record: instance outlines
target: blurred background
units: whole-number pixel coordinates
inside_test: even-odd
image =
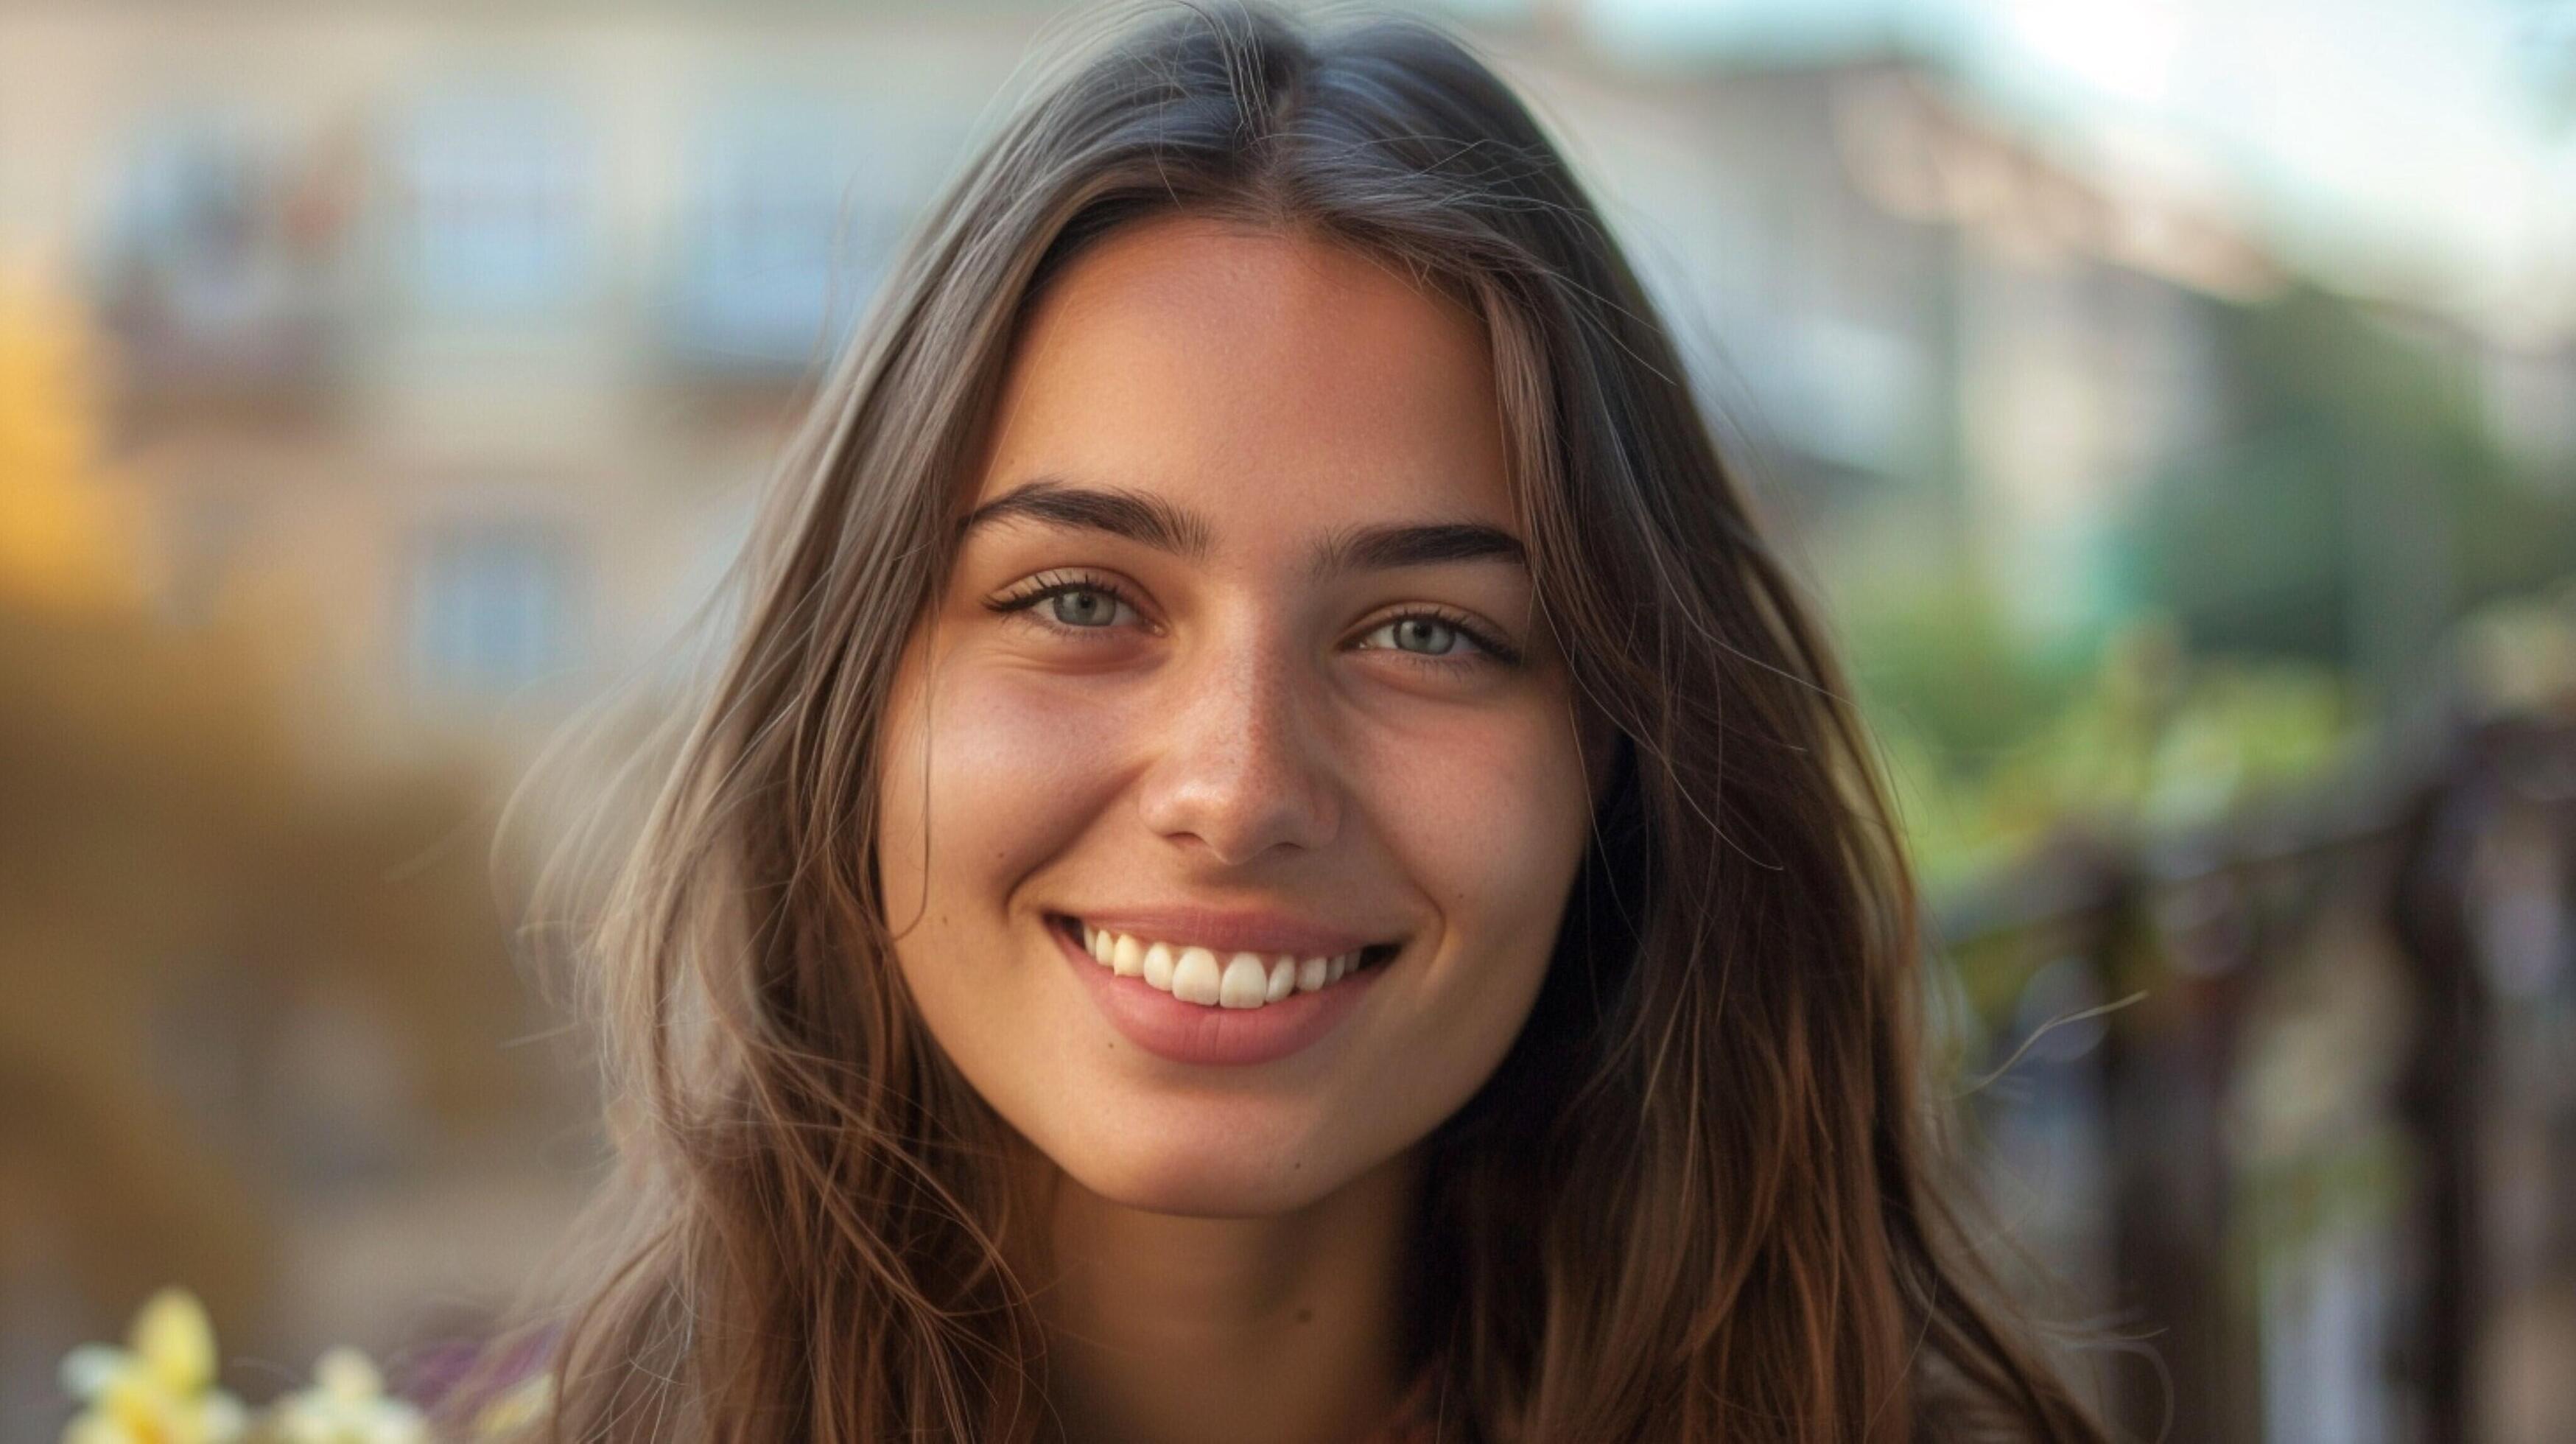
[[[2037,1300],[2155,1351],[2089,1354],[2089,1386],[2137,1433],[2201,1442],[2576,1439],[2576,5],[2547,0],[1455,0],[1434,8],[1491,53],[1566,141],[1683,333],[1707,399],[1848,648],[1934,899],[1936,997],[1987,1183]],[[817,367],[872,292],[895,243],[1061,10],[1032,4],[528,0],[502,5],[0,0],[0,1444],[54,1439],[69,1411],[54,1365],[173,1281],[208,1301],[230,1388],[265,1401],[341,1340],[404,1367],[477,1328],[555,1244],[599,1159],[589,1081],[514,963],[514,881],[491,850],[500,803],[571,710],[650,659],[730,558]]]

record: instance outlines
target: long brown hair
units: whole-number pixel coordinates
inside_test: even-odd
[[[1380,256],[1472,305],[1486,323],[1540,604],[1588,706],[1622,741],[1535,1013],[1488,1085],[1429,1139],[1419,1287],[1446,1434],[1481,1440],[1814,1441],[2105,1437],[1984,1274],[1955,1219],[1937,1147],[1939,1090],[1921,1060],[1916,895],[1876,764],[1834,656],[1720,455],[1672,340],[1583,187],[1509,86],[1457,39],[1418,19],[1372,17],[1324,31],[1262,5],[1190,0],[1116,26],[1042,75],[927,215],[819,400],[741,560],[704,697],[666,712],[668,749],[634,749],[659,785],[577,924],[575,956],[608,1063],[617,1163],[589,1230],[599,1251],[553,1328],[557,1439],[861,1440],[1043,1438],[1045,1341],[998,1243],[1012,1223],[1005,1126],[942,1057],[904,995],[874,882],[875,760],[891,679],[916,622],[944,589],[967,467],[1028,299],[1083,246],[1138,216],[1182,210],[1321,236]]]

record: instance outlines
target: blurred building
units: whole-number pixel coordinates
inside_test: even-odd
[[[206,1292],[241,1388],[274,1394],[335,1339],[386,1352],[473,1327],[555,1245],[595,1153],[579,1070],[545,1065],[552,1022],[527,998],[484,866],[497,804],[553,726],[619,669],[645,662],[730,559],[817,359],[844,333],[894,242],[1042,17],[1032,11],[905,16],[822,7],[487,10],[224,5],[180,13],[110,6],[11,7],[0,30],[0,258],[50,289],[96,344],[61,346],[61,425],[95,435],[97,486],[138,504],[146,603],[166,642],[128,644],[119,624],[91,621],[99,696],[78,673],[13,676],[36,738],[60,737],[82,707],[149,707],[176,735],[133,757],[102,731],[90,755],[9,758],[50,768],[99,838],[99,861],[0,904],[10,1117],[0,1142],[0,1440],[52,1439],[60,1426],[52,1366],[69,1344],[109,1333],[152,1285],[180,1281]],[[168,675],[202,692],[186,703],[113,690]],[[9,834],[55,816],[18,795]],[[32,505],[24,477],[0,477],[0,506]]]
[[[1760,485],[1793,528],[1849,569],[1908,573],[1964,551],[1995,570],[2033,636],[2090,642],[2129,601],[2109,527],[2129,493],[2173,458],[2209,444],[2226,421],[2225,398],[2215,393],[2213,313],[2277,290],[2281,269],[2229,216],[2211,182],[2173,158],[2055,151],[1991,114],[1934,66],[1898,53],[1756,69],[1712,63],[1639,76],[1565,48],[1522,57],[1531,86],[1569,130],[1684,333],[1713,413],[1734,425]]]
[[[119,342],[118,452],[164,499],[170,615],[197,615],[222,588],[293,576],[332,631],[329,671],[377,724],[335,735],[382,743],[432,727],[491,737],[495,703],[526,703],[522,741],[601,670],[639,658],[729,555],[810,374],[873,291],[891,247],[1047,22],[1047,7],[517,7],[506,19],[396,4],[353,15],[239,3],[176,20],[113,7],[40,7],[7,16],[0,128],[30,138],[0,160],[1,249],[46,251],[77,274]],[[2127,600],[2110,521],[2129,490],[2225,427],[2209,317],[2286,281],[2212,176],[2167,151],[2023,133],[1931,66],[1898,54],[1757,69],[1715,60],[1642,73],[1575,42],[1569,6],[1479,35],[1571,142],[1683,332],[1708,393],[1779,509],[1827,547],[1902,568],[1931,534],[1979,553],[2008,581],[2029,628],[2087,638]],[[2522,445],[2563,447],[2564,344],[2496,365],[2494,414]]]
[[[171,619],[199,617],[230,587],[286,587],[326,629],[329,690],[372,720],[326,739],[390,747],[426,729],[486,738],[514,698],[540,729],[583,670],[637,657],[727,557],[805,376],[870,291],[895,235],[950,161],[973,115],[1018,57],[1034,15],[954,12],[946,18],[803,6],[732,10],[547,6],[472,19],[425,4],[344,12],[237,3],[184,16],[98,5],[14,10],[0,21],[0,129],[16,138],[0,167],[10,250],[44,252],[92,298],[116,343],[115,450],[160,499]]]

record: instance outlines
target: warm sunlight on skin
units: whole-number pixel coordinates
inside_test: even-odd
[[[1111,236],[1066,270],[1032,309],[1014,354],[973,503],[979,509],[1032,483],[1126,493],[1179,522],[1181,550],[1019,509],[969,527],[949,591],[907,653],[889,715],[879,863],[901,968],[930,1030],[969,1082],[1071,1182],[1052,1225],[1061,1256],[1096,1267],[1050,1285],[1047,1311],[1083,1344],[1118,1356],[1068,1409],[1113,1436],[1175,1435],[1225,1419],[1237,1437],[1331,1437],[1393,1387],[1393,1298],[1417,1144],[1490,1076],[1529,1014],[1587,841],[1586,781],[1564,665],[1537,624],[1528,569],[1473,532],[1431,560],[1352,545],[1364,527],[1488,527],[1509,550],[1520,538],[1481,323],[1357,252],[1200,219],[1157,218]],[[1215,1064],[1156,1055],[1112,1024],[1107,988],[1186,1027],[1231,1028],[1262,1014],[1192,1006],[1093,962],[1049,919],[1196,907],[1402,944],[1392,957],[1291,1005],[1344,997],[1327,1026],[1275,1059]],[[1346,564],[1317,573],[1317,548],[1337,540]]]
[[[1528,570],[1496,556],[1310,576],[1316,544],[1347,529],[1385,523],[1476,523],[1519,535],[1481,325],[1360,253],[1199,220],[1166,217],[1107,239],[1063,274],[1032,311],[1007,379],[976,504],[1039,478],[1148,495],[1207,524],[1207,555],[1191,560],[1124,537],[1017,517],[972,528],[933,629],[908,655],[891,720],[880,857],[904,973],[934,1035],[981,1094],[1050,1158],[1092,1191],[1139,1208],[1208,1215],[1267,1215],[1309,1204],[1422,1138],[1490,1074],[1528,1014],[1588,835],[1566,671],[1536,622]],[[1180,1065],[1142,1052],[1107,1023],[1045,919],[1168,904],[1270,909],[1404,944],[1336,1029],[1289,1057],[1253,1066]],[[988,606],[1065,580],[1100,586],[1001,614]],[[1422,612],[1458,617],[1499,644],[1489,654],[1453,627],[1389,625]],[[921,675],[930,664],[927,847]]]

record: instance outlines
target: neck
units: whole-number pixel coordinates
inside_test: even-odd
[[[1217,1438],[1248,1444],[1345,1444],[1389,1416],[1406,1382],[1403,1278],[1422,1166],[1419,1149],[1409,1150],[1312,1204],[1289,1214],[1254,1218],[1201,1218],[1152,1213],[1111,1202],[1058,1172],[1040,1216],[1048,1221],[1048,1256],[1028,1276],[1049,1343],[1048,1395],[1069,1444],[1168,1444]]]

